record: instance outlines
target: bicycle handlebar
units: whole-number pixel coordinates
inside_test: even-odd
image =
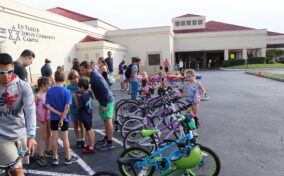
[[[20,150],[19,149],[18,154],[19,155],[16,160],[9,163],[5,166],[4,165],[0,165],[0,169],[7,169],[8,167],[8,169],[12,167],[17,164],[20,160],[21,159],[24,157],[29,155],[30,154],[29,151]]]

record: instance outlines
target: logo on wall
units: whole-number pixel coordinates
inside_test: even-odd
[[[18,24],[14,25],[10,28],[6,28],[0,27],[0,39],[4,39],[4,41],[8,39],[8,40],[12,40],[15,45],[18,41],[25,42],[33,43],[37,43],[43,40],[55,40],[55,36],[41,33],[40,29],[36,27],[21,24]]]
[[[17,41],[20,40],[19,33],[20,35],[20,31],[18,29],[17,31],[14,25],[12,28],[13,29],[8,29],[9,35],[9,40],[12,40],[15,45]]]

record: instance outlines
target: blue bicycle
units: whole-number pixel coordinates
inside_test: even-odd
[[[159,144],[155,143],[157,149],[153,153],[149,153],[148,151],[144,149],[139,147],[135,147],[129,148],[122,152],[118,161],[120,171],[122,175],[127,176],[152,176],[156,169],[159,175],[165,176],[169,175],[178,176],[182,175],[199,176],[216,176],[220,173],[221,165],[219,158],[211,149],[197,144],[195,136],[193,134],[192,129],[194,129],[194,120],[191,118],[185,118],[183,115],[179,120],[184,124],[187,129],[186,135],[176,140],[167,139],[163,141],[163,147]],[[142,135],[145,136],[153,137],[154,134],[159,133],[159,130],[142,130]]]

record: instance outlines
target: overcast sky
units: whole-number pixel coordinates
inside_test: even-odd
[[[159,26],[166,26],[171,25],[171,19],[174,17],[190,13],[191,14],[206,15],[206,21],[212,20],[244,26],[260,29],[267,29],[276,32],[284,33],[284,15],[283,11],[284,1],[278,0],[16,0],[22,3],[42,10],[55,7],[61,7],[90,16],[100,19],[122,29],[146,27]]]

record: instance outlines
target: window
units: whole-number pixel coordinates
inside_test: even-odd
[[[160,54],[150,54],[148,55],[149,65],[160,65]]]
[[[202,25],[202,20],[198,20],[198,25]]]
[[[178,22],[175,22],[175,26],[180,26],[180,21],[176,21]]]
[[[193,20],[192,23],[192,25],[197,25],[197,20]]]
[[[181,26],[185,26],[185,21],[181,21]]]
[[[190,26],[191,25],[191,21],[187,21],[187,25]]]

